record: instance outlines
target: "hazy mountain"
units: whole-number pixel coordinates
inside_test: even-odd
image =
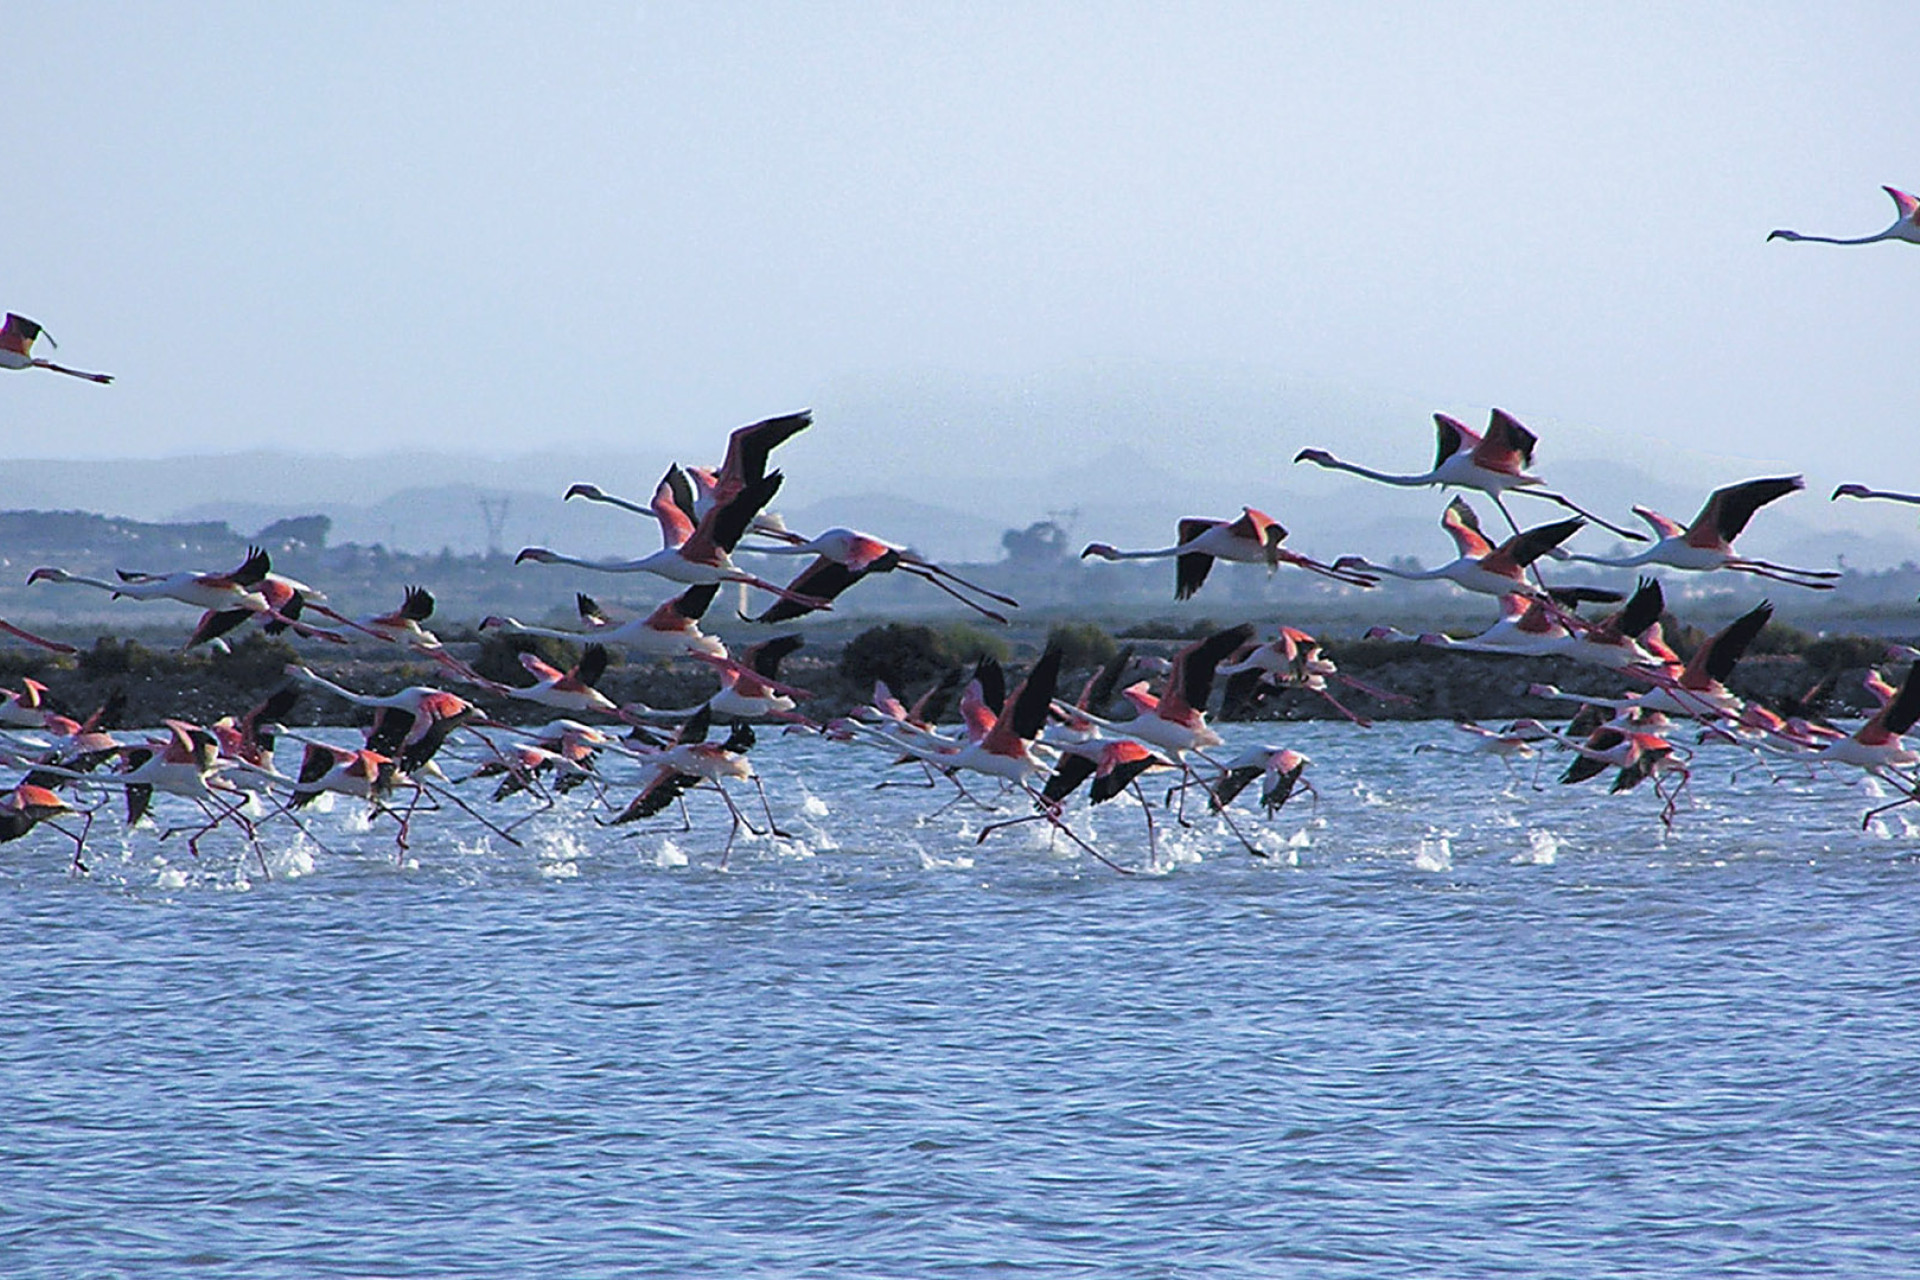
[[[1438,491],[1383,486],[1291,461],[1309,443],[1388,472],[1417,472],[1433,462],[1430,410],[1409,401],[1240,370],[1152,370],[1113,366],[1031,383],[986,384],[962,377],[866,382],[840,389],[816,409],[816,426],[783,445],[773,459],[787,481],[774,506],[800,531],[845,523],[950,560],[997,560],[1004,532],[1051,518],[1073,538],[1133,547],[1168,545],[1181,516],[1234,516],[1242,505],[1258,506],[1292,530],[1289,546],[1318,557],[1410,555],[1433,565],[1452,553],[1437,521],[1445,499]],[[589,556],[632,556],[658,545],[645,517],[559,496],[581,479],[643,502],[672,458],[635,452],[575,450],[506,457],[403,453],[351,458],[258,453],[135,461],[23,461],[10,465],[9,506],[31,509],[84,509],[143,519],[220,519],[247,533],[282,517],[323,511],[334,519],[333,539],[425,552],[543,544]],[[1642,502],[1685,522],[1717,485],[1792,470],[1774,461],[1697,455],[1628,434],[1530,418],[1541,438],[1536,467],[1552,485],[1617,523],[1639,528],[1628,508]],[[1741,545],[1754,554],[1813,565],[1889,566],[1913,557],[1917,539],[1910,512],[1880,504],[1825,502],[1826,477],[1814,477],[1820,489],[1779,502],[1758,515]],[[724,448],[725,426],[710,429],[682,461],[717,463]],[[1514,495],[1508,507],[1525,524],[1559,518],[1551,505]],[[1580,549],[1604,554],[1617,539],[1598,528],[1579,535]],[[1470,494],[1490,532],[1505,524],[1489,500]],[[1454,404],[1449,408],[1477,424],[1486,409]]]

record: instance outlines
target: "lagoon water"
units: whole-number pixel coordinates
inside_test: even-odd
[[[238,837],[216,833],[198,858],[102,818],[85,879],[68,876],[60,838],[42,833],[1,852],[0,1273],[9,1276],[874,1276],[1887,1275],[1920,1272],[1920,946],[1920,840],[1899,812],[1861,832],[1873,796],[1855,780],[1769,777],[1735,752],[1704,753],[1669,836],[1653,796],[1508,779],[1499,765],[1410,751],[1446,725],[1282,727],[1322,796],[1248,823],[1275,857],[1254,860],[1212,823],[1168,834],[1163,871],[1123,878],[1034,827],[974,843],[978,814],[920,819],[945,796],[906,788],[875,792],[868,753],[771,736],[756,755],[792,840],[743,840],[723,872],[724,814],[696,796],[696,829],[619,838],[573,808],[532,819],[515,849],[454,812],[421,817],[406,861],[346,803],[313,820],[322,847],[270,826],[267,881]],[[1145,864],[1138,814],[1115,802],[1092,825],[1117,861]]]

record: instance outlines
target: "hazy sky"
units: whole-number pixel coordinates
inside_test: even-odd
[[[1814,477],[1920,485],[1914,322],[1920,247],[1766,244],[1769,228],[1866,235],[1893,220],[1881,183],[1920,188],[1912,82],[1920,5],[1773,5],[1221,4],[26,5],[9,12],[0,65],[15,119],[5,152],[10,233],[0,304],[44,322],[68,363],[118,374],[110,389],[38,374],[0,374],[0,436],[11,456],[149,455],[263,446],[353,452],[417,446],[510,454],[554,444],[707,456],[732,424],[810,403],[823,414],[872,387],[1041,386],[1103,375],[1303,383],[1472,417],[1497,402],[1529,420],[1644,449],[1665,441],[1803,467]],[[902,442],[932,461],[1008,441],[902,420]],[[1367,458],[1399,470],[1427,461],[1430,428],[1410,414],[1407,456]],[[1306,440],[1276,423],[1271,454],[1232,465],[1281,468]],[[1201,419],[1168,425],[1195,459],[1216,441]]]

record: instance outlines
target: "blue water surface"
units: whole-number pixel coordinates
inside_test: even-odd
[[[1243,823],[1273,857],[1255,860],[1216,822],[1167,831],[1158,872],[1122,877],[1035,826],[973,842],[985,815],[959,809],[923,822],[946,792],[873,789],[875,759],[827,744],[782,738],[756,752],[789,839],[743,839],[721,871],[725,811],[696,796],[694,824],[620,838],[571,805],[528,821],[515,848],[455,812],[420,815],[407,852],[345,802],[311,820],[316,843],[273,823],[260,836],[271,880],[239,837],[217,831],[199,856],[102,817],[81,878],[57,835],[38,835],[1,853],[0,1273],[9,1276],[1375,1276],[1890,1275],[1920,1272],[1920,949],[1914,945],[1915,838],[1899,812],[1858,829],[1875,798],[1847,779],[1771,778],[1737,753],[1703,754],[1668,836],[1651,792],[1615,796],[1410,748],[1447,727],[1310,725],[1281,731],[1310,755],[1321,796]],[[1117,861],[1146,870],[1139,812],[1117,801],[1082,827]]]

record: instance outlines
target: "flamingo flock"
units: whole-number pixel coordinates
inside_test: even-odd
[[[1332,690],[1382,703],[1409,699],[1342,673],[1321,641],[1292,625],[1263,636],[1250,622],[1217,628],[1158,663],[1124,648],[1070,694],[1063,649],[1051,644],[1016,682],[991,658],[937,675],[923,691],[875,687],[870,702],[829,720],[807,715],[808,692],[781,680],[780,664],[805,643],[792,631],[737,649],[702,628],[723,586],[741,593],[740,621],[776,627],[826,612],[872,575],[904,574],[1002,625],[1019,604],[896,541],[848,527],[801,534],[769,508],[784,483],[772,455],[814,425],[804,410],[734,429],[718,467],[674,463],[643,505],[582,481],[564,494],[638,514],[657,524],[661,549],[631,560],[597,561],[527,546],[514,562],[659,577],[674,589],[650,611],[619,621],[582,593],[577,630],[488,616],[480,629],[565,639],[582,647],[567,670],[526,654],[524,686],[485,678],[426,629],[436,603],[426,586],[408,585],[388,612],[348,618],[317,589],[277,574],[261,549],[230,570],[118,570],[111,580],[40,566],[27,582],[86,586],[125,601],[175,600],[203,611],[186,645],[222,648],[249,627],[325,645],[389,644],[429,662],[438,682],[371,694],[332,681],[299,662],[261,703],[203,726],[169,719],[156,734],[124,731],[111,705],[74,720],[33,679],[0,693],[0,763],[19,774],[0,794],[0,843],[57,832],[85,875],[89,833],[117,799],[124,827],[180,836],[193,857],[216,832],[231,832],[269,873],[259,833],[282,822],[325,848],[307,818],[318,799],[334,795],[391,824],[398,859],[422,815],[455,808],[514,845],[518,827],[570,797],[610,831],[627,833],[677,814],[682,832],[694,828],[690,796],[714,796],[730,824],[718,863],[724,869],[740,836],[787,838],[751,754],[770,725],[864,755],[882,787],[902,765],[933,791],[952,790],[928,819],[962,809],[982,815],[975,841],[1033,823],[1120,875],[1160,869],[1166,828],[1218,822],[1252,857],[1272,856],[1259,827],[1303,796],[1318,805],[1307,755],[1278,741],[1231,749],[1209,716],[1245,711],[1280,689],[1312,691],[1364,734],[1371,724]],[[1369,639],[1502,657],[1559,657],[1606,672],[1626,686],[1609,697],[1532,684],[1532,697],[1578,705],[1564,726],[1529,717],[1495,729],[1469,722],[1415,750],[1456,755],[1462,782],[1497,761],[1505,787],[1520,784],[1520,766],[1564,752],[1563,786],[1610,774],[1611,793],[1651,792],[1662,825],[1679,820],[1702,751],[1736,749],[1772,771],[1858,771],[1896,794],[1862,819],[1920,800],[1920,746],[1906,741],[1920,714],[1920,663],[1896,683],[1876,669],[1864,684],[1879,710],[1851,730],[1820,717],[1815,700],[1771,708],[1735,694],[1728,677],[1761,636],[1774,610],[1763,600],[1683,658],[1671,645],[1661,580],[1645,576],[1632,596],[1556,579],[1585,565],[1739,575],[1806,590],[1830,590],[1839,574],[1740,555],[1733,544],[1762,509],[1805,489],[1801,476],[1761,477],[1715,488],[1687,526],[1645,506],[1632,508],[1652,536],[1610,522],[1532,473],[1539,437],[1497,408],[1483,433],[1436,413],[1437,456],[1425,473],[1373,471],[1310,445],[1293,458],[1391,487],[1466,490],[1494,503],[1511,533],[1496,543],[1464,496],[1452,496],[1439,515],[1458,557],[1430,571],[1343,555],[1322,561],[1285,546],[1289,530],[1262,509],[1180,519],[1170,545],[1142,551],[1089,542],[1083,560],[1173,559],[1175,599],[1196,597],[1220,562],[1303,569],[1357,592],[1389,590],[1388,579],[1435,579],[1498,601],[1498,617],[1475,636],[1372,628]],[[691,708],[619,704],[597,687],[614,654],[689,663],[717,677],[720,691]],[[362,746],[347,747],[296,734],[284,722],[302,699],[373,712]],[[0,370],[43,370],[103,384],[113,380],[35,356],[45,328],[12,312],[0,328]],[[1084,815],[1107,803],[1139,811],[1145,857],[1096,845]],[[1900,217],[1883,233],[1846,241],[1775,230],[1769,240],[1920,243],[1920,201],[1889,187]],[[1566,545],[1591,525],[1646,547],[1609,558]],[[1523,529],[1507,497],[1548,501],[1571,515]],[[531,727],[488,712],[488,700],[540,707],[553,718]],[[805,559],[785,583],[745,566],[745,557]],[[1920,497],[1847,484],[1831,496],[1920,504]],[[73,649],[0,620],[0,633],[59,654]],[[607,765],[617,759],[641,780],[631,796],[616,795]],[[1619,607],[1595,621],[1579,611],[1596,604]],[[492,792],[477,805],[467,788],[483,780]],[[744,604],[752,591],[771,599],[754,614]]]

